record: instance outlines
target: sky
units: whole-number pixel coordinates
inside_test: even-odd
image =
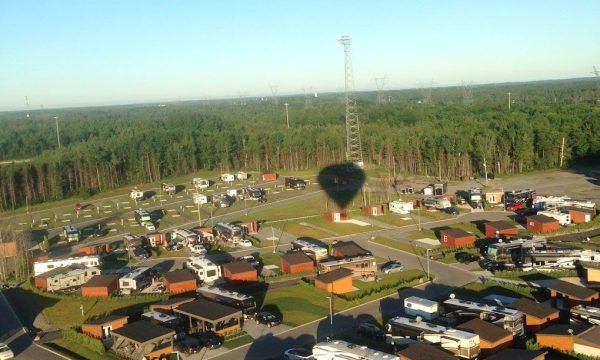
[[[344,33],[352,36],[352,55],[355,89],[372,91],[376,88],[374,77],[386,77],[385,89],[415,88],[420,82],[443,86],[455,86],[463,81],[476,84],[585,77],[592,76],[593,65],[600,67],[600,1],[594,0],[411,1],[295,0],[283,1],[227,0],[197,1],[73,0],[9,0],[0,2],[0,111],[25,109],[27,96],[30,108],[118,104],[247,96],[269,96],[273,85],[279,94],[297,94],[310,87],[316,92],[340,91],[344,85],[344,54],[336,39]]]

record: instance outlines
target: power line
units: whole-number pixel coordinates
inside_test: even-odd
[[[273,105],[277,105],[279,104],[278,91],[278,85],[272,84],[269,85],[271,91],[272,97],[272,103]]]

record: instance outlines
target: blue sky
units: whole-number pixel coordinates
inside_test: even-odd
[[[464,81],[476,84],[591,76],[592,65],[600,66],[600,27],[598,23],[600,1],[511,1],[308,1],[227,1],[108,1],[19,0],[1,2],[0,7],[0,110],[23,109],[28,95],[31,108],[139,102],[180,100],[270,94],[269,84],[276,84],[281,94],[301,93],[303,88],[313,87],[318,91],[336,91],[343,87],[343,49],[336,44],[338,34],[351,34],[356,89],[375,89],[374,76],[387,76],[386,88],[411,88],[422,82],[434,82],[439,86],[452,86]]]

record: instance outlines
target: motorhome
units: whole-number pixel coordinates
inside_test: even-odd
[[[528,271],[533,270],[572,269],[576,269],[579,262],[584,261],[596,261],[600,260],[600,252],[588,250],[572,249],[544,249],[538,250],[531,249],[525,254],[523,261],[522,270]]]
[[[521,263],[525,255],[528,250],[537,248],[540,249],[545,248],[547,241],[545,238],[537,237],[530,239],[521,238],[509,241],[501,241],[488,245],[485,257],[490,260],[499,261],[507,261],[515,263]]]
[[[197,205],[201,205],[206,204],[209,202],[209,198],[207,195],[201,194],[193,194],[193,203]]]
[[[122,294],[130,294],[135,291],[141,290],[145,287],[151,283],[151,276],[149,272],[150,267],[138,267],[129,272],[119,279],[119,288]]]
[[[215,302],[234,307],[242,311],[245,318],[253,317],[257,312],[256,301],[252,296],[225,290],[215,286],[204,285],[197,288],[197,294],[202,297]]]
[[[193,186],[197,189],[205,189],[209,187],[210,185],[210,181],[206,179],[200,178],[193,178],[192,183]]]
[[[142,225],[148,222],[151,222],[151,216],[149,212],[140,208],[134,211],[134,215],[136,222],[137,222],[141,225]]]
[[[495,324],[509,331],[515,336],[522,336],[524,333],[524,314],[520,311],[499,305],[493,305],[461,299],[451,294],[449,299],[443,302],[445,316],[451,315],[457,317],[476,317]]]
[[[130,198],[135,201],[140,201],[144,199],[144,192],[136,188],[135,188],[130,191]]]
[[[415,317],[419,316],[426,320],[433,320],[439,316],[439,310],[438,308],[439,304],[435,301],[430,300],[414,296],[411,296],[404,299],[404,310],[405,314],[411,316]]]
[[[46,272],[60,267],[64,267],[76,264],[81,264],[89,268],[94,267],[100,267],[101,263],[101,259],[100,256],[96,255],[92,256],[72,257],[64,259],[50,259],[46,261],[40,262],[34,262],[34,276],[37,276]]]
[[[197,276],[199,280],[208,283],[213,283],[221,278],[222,275],[221,270],[221,266],[214,263],[208,259],[204,257],[191,257],[184,262],[183,267],[192,270]]]
[[[219,237],[225,241],[237,242],[243,239],[243,237],[241,228],[238,226],[225,223],[217,223],[213,230],[214,234]]]
[[[341,268],[346,268],[353,271],[353,276],[371,276],[376,274],[378,270],[377,264],[375,258],[372,256],[357,256],[359,257],[354,257],[331,261],[323,262],[319,263],[318,267],[320,274],[329,272],[336,269]]]
[[[227,182],[231,182],[235,181],[235,176],[234,174],[226,173],[220,176],[221,181]]]
[[[596,307],[583,305],[578,305],[571,307],[570,312],[571,316],[586,320],[586,321],[594,325],[600,325],[600,307]]]
[[[398,356],[380,351],[371,349],[370,348],[341,340],[332,340],[330,341],[320,342],[313,346],[312,353],[312,358],[315,360],[396,360],[400,359]]]
[[[319,246],[313,243],[303,240],[298,239],[291,242],[294,249],[300,250],[313,256],[315,260],[320,261],[328,258],[328,249],[324,247]]]
[[[172,239],[174,239],[177,241],[183,242],[184,246],[197,243],[200,239],[199,235],[195,233],[192,231],[185,229],[175,229],[172,234]]]
[[[176,187],[174,184],[170,183],[162,183],[161,186],[161,191],[169,195],[174,195],[176,192]]]
[[[246,172],[240,171],[236,174],[236,178],[239,180],[247,180],[248,178],[248,174]]]
[[[79,242],[81,237],[81,233],[78,228],[75,227],[71,225],[70,225],[63,227],[63,235],[66,239],[68,243],[75,242]]]
[[[524,190],[508,191],[504,191],[504,203],[506,208],[515,204],[522,204],[522,206],[532,206],[535,200],[536,196],[536,190],[532,189],[522,189]]]
[[[395,200],[397,201],[393,201],[389,202],[388,207],[390,212],[405,215],[409,214],[410,212],[414,210],[414,206],[412,202],[408,201],[404,202],[400,200]]]
[[[425,322],[419,317],[412,319],[405,317],[395,317],[387,321],[387,331],[386,342],[391,344],[400,345],[404,345],[414,343],[420,341],[425,341],[439,346],[443,349],[451,352],[454,356],[466,359],[476,359],[480,353],[480,342],[479,335],[464,331],[450,328]]]
[[[217,194],[212,197],[213,206],[217,207],[226,208],[232,205],[235,199],[226,194]]]
[[[472,188],[468,190],[469,196],[469,201],[472,207],[475,208],[481,207],[482,198],[482,194],[481,189],[477,188]]]

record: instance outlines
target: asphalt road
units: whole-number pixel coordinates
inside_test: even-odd
[[[0,291],[0,341],[5,342],[14,353],[16,359],[31,360],[45,359],[52,360],[63,360],[64,358],[42,348],[33,343],[32,338],[28,335],[16,314],[3,294]]]

